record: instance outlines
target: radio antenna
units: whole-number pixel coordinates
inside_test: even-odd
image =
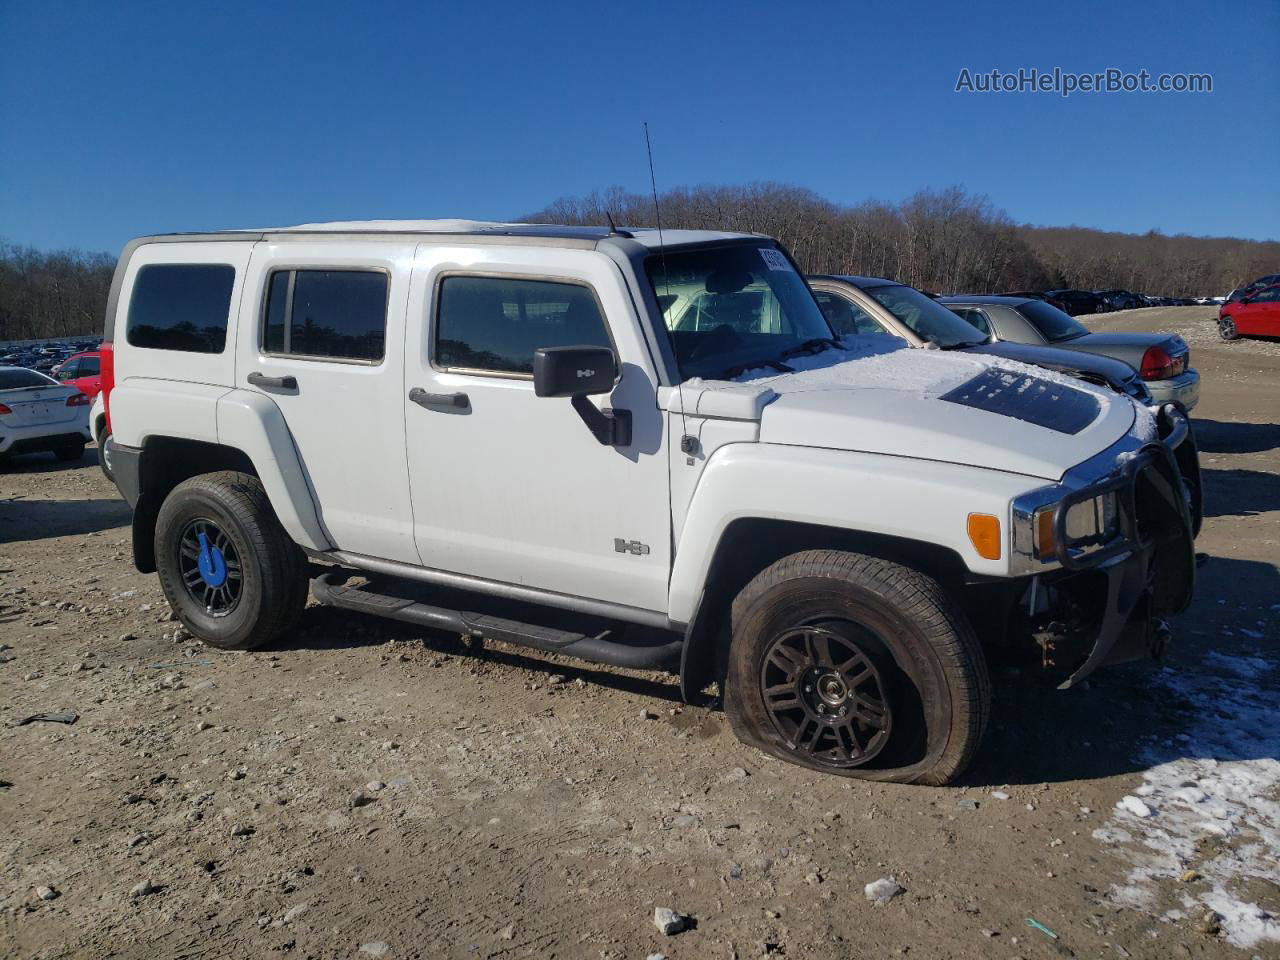
[[[661,304],[664,326],[666,326],[666,314],[672,305],[670,297],[670,277],[666,261],[660,210],[648,123],[643,122],[657,232],[659,253],[663,274],[665,307]],[[682,433],[680,444],[681,451],[686,454],[688,464],[693,465],[692,453],[696,450],[697,440],[688,433],[687,418],[683,396],[683,371],[679,369],[679,361],[675,342],[668,327],[668,335],[676,361],[677,387],[681,411]]]

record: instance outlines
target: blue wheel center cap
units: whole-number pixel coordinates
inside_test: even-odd
[[[221,587],[226,580],[227,576],[226,562],[223,553],[216,547],[210,546],[206,533],[199,533],[198,538],[201,547],[198,559],[198,568],[204,583],[210,587]]]

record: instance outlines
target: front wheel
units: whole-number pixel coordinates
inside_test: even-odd
[[[1220,336],[1223,341],[1233,341],[1238,339],[1239,335],[1233,318],[1228,315],[1220,318],[1218,323]]]
[[[295,624],[306,602],[308,583],[306,558],[279,523],[258,478],[241,472],[227,471],[196,476],[177,485],[166,498],[158,513],[155,535],[155,555],[160,582],[170,606],[190,632],[215,647],[226,649],[254,649],[276,638]]]
[[[942,785],[956,779],[975,756],[989,715],[990,689],[985,660],[966,619],[936,581],[921,572],[881,559],[848,552],[822,550],[801,552],[779,560],[756,576],[734,600],[724,709],[737,737],[765,752],[813,770],[869,779]]]

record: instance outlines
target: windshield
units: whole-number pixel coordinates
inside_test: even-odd
[[[944,349],[985,343],[988,339],[973,326],[950,310],[914,288],[898,284],[888,284],[883,286],[865,287],[864,291],[892,313],[900,321],[924,340]]]
[[[646,270],[661,309],[682,376],[730,379],[750,367],[785,364],[786,356],[804,349],[820,350],[833,335],[809,288],[784,253],[770,246],[738,244],[706,247],[651,254],[646,260]]]
[[[1058,342],[1073,339],[1088,333],[1087,329],[1068,314],[1042,301],[1031,300],[1018,306],[1018,311],[1050,342]]]

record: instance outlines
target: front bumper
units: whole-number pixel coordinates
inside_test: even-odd
[[[1161,654],[1170,637],[1164,619],[1186,609],[1194,593],[1196,561],[1194,543],[1202,513],[1198,459],[1189,419],[1171,403],[1161,409],[1157,423],[1159,439],[1121,455],[1116,466],[1104,476],[1064,493],[1058,490],[1052,519],[1056,556],[1032,561],[1043,565],[1028,587],[1027,615],[1031,632],[1043,651],[1043,663],[1063,679],[1059,687],[1071,687],[1103,665]],[[1118,497],[1118,534],[1107,543],[1073,541],[1067,534],[1066,515],[1073,505],[1112,492]],[[1015,532],[1029,519],[1046,506],[1033,498],[1015,506]]]
[[[1188,370],[1179,377],[1167,380],[1147,381],[1146,384],[1156,404],[1175,403],[1180,405],[1187,411],[1192,410],[1198,403],[1200,396],[1200,376],[1197,370]]]

